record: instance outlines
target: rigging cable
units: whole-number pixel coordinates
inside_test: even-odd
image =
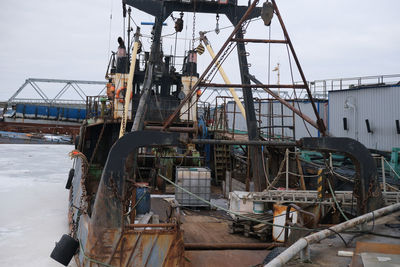
[[[187,39],[188,24],[189,23],[185,23],[185,39],[184,37],[185,41],[185,47],[184,45],[185,50],[187,50],[189,49],[186,49],[187,43],[187,41],[190,39]],[[188,21],[188,13],[186,13],[186,21]]]
[[[108,54],[107,58],[110,58],[111,54],[110,56],[111,50],[111,39],[112,23],[113,7],[113,0],[110,0],[110,5],[111,3],[110,10],[110,15],[109,32],[109,37],[108,50]]]
[[[218,72],[218,68],[216,64],[207,76],[209,77],[204,80],[210,80],[210,82],[213,80]],[[223,66],[222,65],[226,59],[231,53],[236,46],[236,43],[233,47],[227,48],[227,51],[225,54],[224,58],[220,62],[218,59],[219,65],[219,66]],[[197,103],[198,99],[192,103],[185,112],[181,113],[184,114],[190,110],[193,106],[193,105]],[[223,91],[221,90],[215,90],[212,92],[217,92],[219,96],[221,96],[222,97],[219,91]],[[202,93],[208,88],[209,87],[205,87]],[[229,49],[231,50],[228,51],[228,48]],[[209,95],[208,99],[211,95]]]
[[[295,85],[295,84],[293,76],[293,70],[292,66],[290,53],[289,50],[288,44],[286,44],[286,47],[288,55],[290,70],[291,74],[292,84]],[[308,127],[305,122],[304,118],[300,117],[302,120],[306,130],[310,137],[312,137],[312,136],[308,128]],[[297,89],[293,88],[293,91],[295,98],[293,99],[297,100],[297,98],[296,90]],[[297,105],[299,110],[301,114],[303,114],[300,107],[299,102],[297,101]]]
[[[332,229],[328,228],[303,228],[295,226],[284,225],[280,225],[275,223],[272,223],[267,220],[263,220],[251,217],[245,215],[225,208],[217,205],[191,192],[177,184],[161,174],[162,173],[158,173],[159,177],[161,178],[175,187],[205,203],[217,209],[227,212],[228,214],[232,214],[238,217],[251,221],[259,223],[267,224],[268,225],[286,229],[291,229],[296,230],[307,231],[311,233],[314,232],[327,229],[335,233],[336,234],[340,235],[338,232]],[[340,238],[344,241],[342,237]],[[280,215],[278,216],[282,216],[284,215]]]
[[[237,46],[237,43],[234,43],[236,44],[232,47],[230,44],[226,49],[226,50],[222,56],[220,58],[222,59],[218,59],[217,62],[219,62],[219,66],[223,66],[222,65],[225,61],[227,58]],[[217,73],[218,68],[216,64],[215,64],[213,68],[211,69],[209,73],[205,79],[205,81],[207,81],[211,82],[215,77]],[[205,101],[207,101],[215,91],[220,96],[221,96],[220,92],[218,92],[223,90],[219,90],[215,89],[207,98]],[[251,21],[255,21],[254,20],[250,20],[246,22],[245,29],[246,30],[249,25]],[[203,90],[202,95],[208,87],[206,86]],[[195,103],[198,101],[194,102]]]
[[[138,26],[137,24],[131,15],[130,19],[135,25],[137,28]]]
[[[178,30],[176,30],[175,33],[174,48],[173,63],[172,63],[175,69],[176,63],[176,58],[177,42],[177,38]],[[172,13],[171,12],[171,17],[172,19],[175,23],[176,26],[176,22],[177,23],[175,18],[174,18]],[[184,15],[184,14],[182,11],[180,14],[180,19],[182,22],[182,19]],[[163,38],[167,36],[171,35],[173,34],[170,34],[162,36]],[[180,28],[179,31],[180,29],[179,33],[182,29]]]
[[[236,47],[238,43],[235,43],[232,47],[231,45],[226,48],[226,50],[222,56],[215,62],[219,62],[218,66],[221,66]],[[209,73],[205,79],[207,82],[209,79],[210,83],[215,77],[218,72],[219,67],[218,67],[216,63],[212,69],[211,69]],[[245,22],[243,25],[244,31],[246,31],[251,22],[259,19],[251,19]],[[208,96],[205,101],[207,101],[214,93],[215,91],[221,97],[222,97],[221,93],[219,92],[223,90],[214,89]],[[192,103],[185,112],[181,113],[183,114],[187,112],[193,105],[197,103],[199,99],[198,99]],[[208,87],[206,86],[203,90],[202,95]],[[226,94],[228,93],[224,91],[222,91]]]
[[[270,73],[271,57],[271,42],[269,42],[268,47],[269,45],[268,50],[268,84],[270,84]],[[270,25],[269,28],[269,40],[271,40],[271,34],[272,28],[271,30],[272,25]]]
[[[123,6],[123,11],[124,9],[123,14],[123,39],[125,43],[126,38],[125,34],[127,33],[125,33],[126,27],[126,11],[124,7],[124,3]]]
[[[176,65],[176,56],[177,42],[177,36],[178,32],[176,32],[175,35],[174,50],[174,54],[173,63],[174,69]]]
[[[269,103],[268,111],[270,115],[268,119],[268,126],[270,126],[270,128],[268,130],[268,136],[269,140],[273,136],[275,135],[275,131],[273,127],[273,119],[274,121],[273,114],[273,101],[270,100]],[[268,46],[268,79],[267,83],[270,84],[271,68],[271,43],[269,43]],[[271,40],[272,30],[272,22],[269,27],[269,40]]]

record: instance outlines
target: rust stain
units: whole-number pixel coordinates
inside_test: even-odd
[[[0,122],[0,127],[5,131],[10,131],[28,133],[37,133],[60,134],[69,134],[75,136],[79,134],[80,124],[74,125],[57,125],[49,123],[49,124],[38,123],[38,124],[34,123],[30,123],[8,122]]]
[[[232,266],[255,266],[263,262],[264,258],[268,255],[269,251],[267,250],[263,251],[247,250],[221,250],[217,251],[189,251],[185,252],[185,256],[187,259],[183,264],[178,266],[193,267],[202,267],[206,266],[209,267]]]
[[[362,260],[360,256],[362,252],[372,252],[386,254],[400,254],[400,245],[398,244],[377,243],[369,242],[357,242],[356,245],[355,253],[353,255],[352,261],[350,266],[352,267],[356,267],[363,266]]]
[[[126,227],[121,236],[120,229],[95,229],[96,236],[90,234],[87,243],[85,253],[90,257],[98,261],[110,264],[110,265],[123,267],[134,266],[153,266],[153,265],[169,267],[170,266],[183,266],[184,247],[183,238],[183,231],[176,225],[168,224],[166,227],[157,227],[157,229],[147,229],[139,230],[134,226]],[[90,262],[85,258],[83,266],[90,266]]]
[[[274,205],[274,217],[277,216],[282,215],[282,213],[285,213],[287,208],[287,206],[278,205]]]

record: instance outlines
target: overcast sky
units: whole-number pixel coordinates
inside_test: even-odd
[[[0,0],[0,75],[1,81],[0,100],[8,99],[27,78],[47,78],[93,80],[103,80],[108,60],[110,49],[115,51],[117,46],[116,38],[123,34],[121,0],[88,0],[84,1],[72,0],[65,1],[53,0]],[[400,0],[373,1],[368,0],[276,0],[308,80],[331,78],[400,73]],[[288,62],[285,47],[272,46],[272,56],[268,59],[268,47],[264,45],[248,45],[249,61],[252,65],[249,71],[265,82],[268,76],[268,61],[274,66],[278,61],[282,67],[282,83],[289,80]],[[190,39],[192,35],[192,14],[188,13],[184,16],[185,28],[178,36],[178,55],[190,46]],[[196,32],[215,29],[215,15],[196,15]],[[249,26],[248,37],[267,38],[270,30],[259,21],[255,21]],[[239,82],[236,54],[232,53],[229,59],[224,66],[233,83]],[[208,36],[216,53],[233,28],[227,28],[218,35],[211,31]],[[150,26],[141,26],[143,48],[148,51],[150,47],[149,35],[151,30]],[[133,9],[133,17],[136,23],[155,20],[150,16]],[[174,48],[174,35],[163,39],[164,54],[169,54]],[[210,61],[210,57],[206,53],[199,57],[199,72],[201,73]],[[282,38],[275,18],[271,30],[273,38]],[[174,32],[172,20],[167,19],[168,25],[163,28],[163,35]],[[224,17],[220,18],[220,27],[229,26],[229,21]],[[270,83],[276,83],[276,73],[272,73]],[[53,89],[47,95],[55,95],[57,90]],[[248,2],[238,0],[242,5]]]

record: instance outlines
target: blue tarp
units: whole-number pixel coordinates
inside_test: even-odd
[[[17,104],[16,109],[17,115],[18,117],[37,118],[48,118],[53,119],[72,120],[74,121],[86,119],[86,109],[68,108],[62,108],[43,106],[31,105]]]
[[[54,119],[58,118],[59,112],[59,108],[55,107],[49,107],[49,117],[53,119]]]
[[[49,114],[49,110],[47,106],[37,106],[37,116],[43,118],[47,118]]]
[[[71,119],[78,119],[78,114],[79,116],[78,109],[68,109],[68,117],[66,118]]]
[[[25,109],[24,114],[26,115],[30,114],[28,115],[34,115],[36,114],[37,106],[27,105],[25,105]]]
[[[86,110],[84,109],[79,109],[79,118],[80,120],[84,120],[86,117]]]
[[[24,105],[22,104],[17,104],[16,108],[16,112],[19,113],[23,114],[24,112]]]

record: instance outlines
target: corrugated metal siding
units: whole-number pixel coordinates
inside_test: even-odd
[[[400,120],[400,86],[387,86],[389,87],[367,88],[350,90],[336,91],[329,92],[329,130],[334,136],[341,137],[349,137],[357,140],[364,144],[367,148],[389,151],[394,147],[400,147],[400,136],[396,131],[395,120]],[[345,104],[346,100],[354,104],[356,108],[355,114],[353,108],[345,108]],[[343,118],[346,117],[348,122],[348,131],[344,130],[343,125]],[[368,118],[372,132],[368,134],[365,121]]]
[[[236,110],[235,110],[234,105],[235,105],[234,102],[229,102],[227,105],[227,114],[228,122],[227,120],[228,127],[229,129],[233,129],[241,131],[247,131],[247,128],[246,121],[241,113],[239,108],[236,105]],[[235,115],[234,114],[234,109],[235,111]],[[243,101],[242,104],[244,105]]]
[[[318,137],[319,133],[317,129],[302,120],[299,116],[295,115],[295,139],[297,140],[303,137],[310,137],[308,130],[312,137]],[[298,101],[294,104],[297,110],[300,107],[301,112],[316,121],[316,118],[310,102],[306,101]],[[246,121],[241,114],[238,108],[236,107],[235,125],[234,130],[247,131]],[[322,117],[327,124],[328,116],[328,105],[327,101],[317,101],[316,103],[321,119]],[[233,129],[233,117],[234,103],[230,101],[227,105],[228,128]],[[282,114],[281,107],[282,105],[277,101],[273,101],[273,114],[278,115]],[[261,107],[261,114],[266,115],[270,114],[269,103],[267,102],[262,102]],[[293,124],[293,117],[283,117],[283,125],[290,126]],[[261,116],[262,127],[268,126],[268,116]],[[282,117],[277,117],[273,119],[273,125],[282,125]],[[288,136],[293,137],[292,129],[284,128],[284,136]],[[292,111],[287,108],[288,107],[283,106],[283,114],[292,116]],[[283,130],[279,127],[274,129],[275,135],[281,135]],[[255,102],[255,107],[257,115],[257,119],[259,119],[258,112],[259,108],[259,104]],[[268,134],[267,127],[263,131]]]

